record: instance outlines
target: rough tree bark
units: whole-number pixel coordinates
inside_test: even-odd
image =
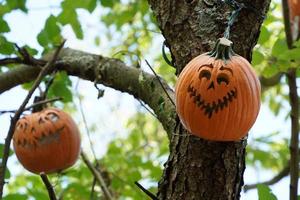
[[[245,153],[246,141],[221,143],[205,141],[192,136],[186,137],[177,135],[185,135],[184,129],[176,129],[170,143],[170,155],[165,167],[163,177],[160,182],[158,195],[159,199],[168,199],[172,200],[181,199],[226,200],[239,199],[241,188],[243,184],[243,175],[245,168]],[[211,49],[217,38],[222,37],[231,11],[230,7],[221,1],[215,0],[176,0],[148,0],[156,17],[161,30],[171,51],[178,74],[191,59],[196,56]],[[257,41],[259,34],[259,30],[270,4],[270,0],[247,0],[242,1],[238,1],[256,8],[256,13],[248,10],[243,10],[240,15],[237,22],[233,26],[230,39],[234,42],[234,50],[239,54],[251,61],[251,52]]]
[[[228,200],[239,199],[241,188],[243,184],[243,174],[245,167],[245,152],[246,140],[238,142],[229,142],[223,143],[206,141],[187,134],[183,127],[175,125],[176,116],[174,107],[161,88],[155,77],[140,70],[126,65],[120,61],[69,49],[64,49],[56,66],[61,70],[65,70],[69,74],[88,80],[97,82],[124,92],[128,92],[148,104],[155,112],[168,134],[170,141],[170,155],[166,164],[162,178],[159,183],[158,194],[158,199],[183,200],[201,199],[206,200]],[[172,56],[175,62],[178,75],[189,60],[203,52],[210,50],[217,38],[221,37],[224,32],[227,22],[226,18],[230,15],[231,8],[218,0],[148,0],[157,19],[160,28],[171,50]],[[231,39],[234,43],[235,51],[251,61],[251,52],[257,41],[261,24],[263,20],[258,13],[265,16],[269,6],[270,0],[246,0],[240,1],[257,9],[257,13],[244,9],[232,29]],[[5,91],[17,85],[34,79],[39,72],[39,68],[23,65],[0,75],[0,94]],[[161,111],[161,101],[158,97],[163,97],[165,110]],[[172,91],[168,88],[168,92],[172,95]]]

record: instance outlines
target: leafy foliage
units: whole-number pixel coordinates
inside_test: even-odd
[[[168,151],[167,146],[167,141],[164,135],[165,134],[158,122],[148,115],[141,113],[137,113],[137,115],[128,121],[128,126],[130,132],[127,139],[116,139],[109,145],[106,156],[102,160],[103,164],[107,167],[107,171],[111,174],[111,185],[116,194],[122,198],[141,199],[145,198],[144,194],[134,184],[135,181],[142,181],[149,190],[155,193],[156,191],[156,185],[162,173],[162,165]]]
[[[256,187],[258,188],[258,192],[259,200],[277,200],[276,196],[274,195],[268,186],[263,184],[260,184]]]

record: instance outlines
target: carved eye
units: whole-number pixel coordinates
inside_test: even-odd
[[[217,82],[220,86],[222,82],[226,84],[227,86],[229,83],[229,79],[228,75],[224,74],[220,74],[220,76],[219,74],[217,78]]]
[[[199,75],[199,77],[200,79],[205,78],[208,80],[210,80],[211,76],[211,72],[207,70],[202,70]]]
[[[51,112],[46,115],[49,116],[51,121],[54,122],[58,121],[59,117],[57,114]]]

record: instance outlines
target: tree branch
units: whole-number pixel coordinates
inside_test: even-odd
[[[102,177],[101,173],[99,173],[97,169],[96,170],[90,161],[89,161],[87,157],[83,151],[82,150],[80,154],[84,162],[92,173],[100,185],[101,188],[106,198],[106,199],[111,200],[113,199],[112,195],[111,195],[109,190],[108,187],[107,187],[103,177]]]
[[[288,165],[282,169],[277,175],[270,179],[270,180],[258,183],[245,185],[244,188],[244,192],[247,192],[248,190],[255,189],[259,184],[272,185],[278,182],[283,178],[287,176],[289,173],[290,165]]]
[[[49,103],[56,101],[59,101],[64,99],[61,97],[55,97],[57,98],[42,100],[43,101],[39,101],[23,109],[25,110],[22,111],[26,111],[31,109],[37,106],[43,105]],[[5,113],[14,113],[18,110],[0,110],[0,115],[4,114]]]
[[[293,40],[291,31],[290,14],[288,3],[288,0],[282,0],[282,5],[284,21],[285,32],[286,36],[286,41],[289,49],[291,49],[293,44]]]
[[[5,140],[5,142],[3,152],[2,162],[0,168],[0,199],[2,199],[3,193],[3,188],[5,183],[4,178],[5,180],[5,174],[7,166],[7,162],[9,154],[11,140],[12,140],[15,128],[15,126],[17,122],[24,110],[29,100],[33,94],[35,90],[39,85],[44,77],[46,75],[51,72],[54,68],[55,67],[54,63],[58,57],[59,54],[65,42],[65,40],[57,49],[52,57],[49,61],[39,73],[33,85],[19,108],[11,120],[11,122],[7,136]]]
[[[127,66],[121,61],[117,59],[106,58],[98,55],[83,52],[66,48],[61,51],[59,60],[57,60],[56,65],[58,70],[65,70],[70,75],[76,76],[86,80],[102,84],[109,87],[116,89],[122,92],[126,92],[133,95],[135,98],[140,99],[151,107],[167,132],[170,139],[170,137],[175,125],[175,116],[176,114],[174,106],[165,93],[156,77],[137,68]],[[34,80],[38,74],[40,70],[39,68],[25,65],[20,65],[20,66],[0,75],[0,94],[18,85]],[[161,80],[164,87],[170,96],[174,98],[174,93],[170,87],[165,83],[167,82]]]
[[[46,174],[42,173],[41,172],[40,176],[48,192],[49,198],[51,200],[57,200],[54,189],[53,188]]]
[[[291,131],[290,154],[290,200],[298,200],[298,189],[299,167],[299,153],[298,155],[299,147],[299,97],[297,89],[297,81],[296,68],[293,68],[288,71],[287,75],[289,90],[289,97],[291,108],[290,116],[291,120]],[[289,49],[293,49],[293,40],[292,36],[291,29],[288,1],[286,0],[282,0],[283,13],[286,37],[286,41]]]
[[[298,189],[299,167],[299,153],[298,155],[299,147],[299,98],[297,90],[296,75],[296,68],[292,68],[287,75],[289,88],[289,94],[291,109],[290,118],[291,116],[291,132],[290,153],[290,157],[291,155],[290,164],[290,200],[297,200],[298,196]]]
[[[282,77],[283,77],[284,73],[278,73],[268,78],[261,76],[259,78],[262,88],[262,90],[267,89],[265,88],[271,87],[277,85]]]

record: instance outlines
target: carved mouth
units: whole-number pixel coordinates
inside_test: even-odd
[[[213,113],[217,113],[219,110],[223,110],[223,108],[228,107],[228,104],[234,100],[236,97],[237,99],[237,89],[235,88],[229,91],[222,99],[218,99],[217,101],[209,102],[207,102],[202,98],[200,93],[198,93],[197,89],[196,89],[190,84],[187,89],[190,96],[194,100],[193,102],[202,110],[203,110],[205,115],[209,118],[211,118],[213,114]]]

